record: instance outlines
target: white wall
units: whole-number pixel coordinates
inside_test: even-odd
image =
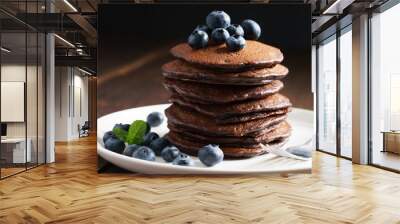
[[[1,81],[1,108],[1,122],[25,122],[24,116],[25,100],[25,82],[7,82]]]
[[[67,141],[79,138],[78,125],[83,125],[88,119],[88,78],[76,68],[68,67],[56,67],[56,80],[55,103],[55,123],[56,127],[55,138],[56,141]]]
[[[82,76],[82,73],[81,73],[77,70],[74,70],[75,74],[74,73],[73,92],[74,96],[71,97],[75,100],[74,101],[73,103],[74,107],[72,110],[73,114],[72,125],[72,136],[77,137],[78,137],[78,128],[77,130],[78,125],[83,125],[85,121],[88,121],[88,80],[87,76]],[[79,72],[78,74],[75,72]]]
[[[69,112],[68,110],[69,106],[69,98],[68,94],[70,81],[69,68],[65,67],[56,67],[55,70],[55,141],[68,141],[68,132],[69,126],[68,122]]]

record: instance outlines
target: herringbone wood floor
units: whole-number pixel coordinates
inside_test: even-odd
[[[334,223],[400,223],[400,175],[375,168],[366,166],[353,165],[348,161],[320,153],[315,153],[313,173],[305,175],[293,175],[286,178],[278,176],[178,176],[143,176],[131,174],[96,174],[96,151],[95,138],[87,138],[80,141],[57,145],[57,163],[40,167],[10,178],[0,181],[0,223],[158,223]]]

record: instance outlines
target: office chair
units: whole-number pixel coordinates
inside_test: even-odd
[[[81,125],[78,125],[79,132],[79,138],[83,137],[87,137],[89,134],[90,124],[89,126],[89,121],[85,121],[85,123],[81,126],[83,127],[79,127]]]

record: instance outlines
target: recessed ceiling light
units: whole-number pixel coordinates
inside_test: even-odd
[[[1,51],[8,53],[9,53],[11,52],[12,51],[4,47],[1,47]]]
[[[94,75],[93,74],[79,67],[77,67],[79,71],[80,71],[90,76]]]
[[[67,0],[63,0],[66,5],[68,5],[68,7],[72,9],[74,12],[78,12],[78,10]]]
[[[75,44],[74,46],[73,44],[62,37],[56,34],[53,35],[63,42],[69,46],[73,48],[75,48]]]
[[[335,0],[329,7],[324,10],[322,14],[326,15],[327,14],[342,14],[344,9],[354,2],[354,0]]]

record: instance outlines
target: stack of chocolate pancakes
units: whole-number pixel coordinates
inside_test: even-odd
[[[203,146],[209,144],[218,144],[223,151],[226,157],[250,157],[266,153],[267,148],[261,147],[260,142],[269,148],[281,147],[291,134],[291,126],[286,120],[291,107],[289,99],[278,92],[285,86],[280,80],[288,74],[288,69],[282,65],[283,55],[279,49],[256,41],[248,40],[244,49],[236,52],[229,51],[225,45],[217,45],[195,50],[185,43],[180,44],[172,48],[171,52],[177,59],[163,65],[162,70],[164,78],[164,85],[172,94],[170,100],[173,104],[165,111],[168,119],[168,127],[170,131],[167,135],[169,141],[188,154],[196,155],[198,150]]]

